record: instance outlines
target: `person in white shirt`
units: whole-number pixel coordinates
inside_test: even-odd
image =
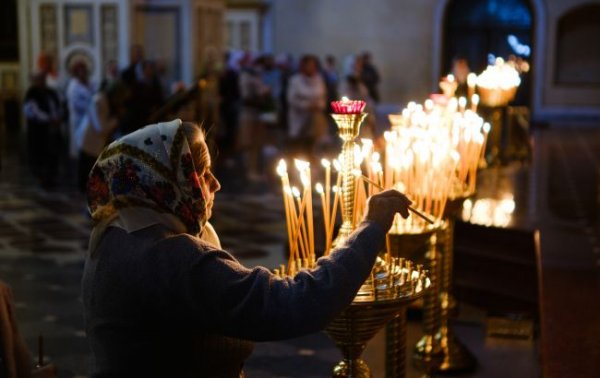
[[[311,149],[315,146],[326,141],[328,136],[327,131],[327,120],[324,113],[326,105],[326,87],[323,78],[319,71],[319,63],[317,57],[310,55],[306,55],[301,58],[299,72],[292,76],[290,79],[287,91],[287,98],[289,107],[288,114],[288,135],[292,141],[298,141],[303,144],[303,148]]]
[[[96,93],[93,97],[76,135],[76,143],[79,149],[78,166],[78,186],[81,192],[85,192],[89,173],[99,155],[110,141],[113,133],[119,125],[120,118],[124,112],[124,104],[131,91],[120,81],[116,81]]]
[[[93,95],[93,91],[88,81],[88,67],[84,62],[80,61],[73,64],[71,71],[72,77],[69,81],[66,92],[66,96],[69,114],[69,156],[76,159],[78,151],[76,141],[77,130],[81,125],[83,117],[85,116]]]

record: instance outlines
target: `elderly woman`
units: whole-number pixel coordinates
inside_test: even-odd
[[[407,218],[408,199],[396,191],[388,191],[370,198],[366,217],[349,239],[328,256],[319,259],[314,269],[302,271],[292,278],[278,278],[262,267],[248,269],[219,247],[218,239],[207,221],[211,215],[215,193],[221,187],[211,172],[211,161],[202,131],[194,125],[177,120],[148,126],[113,142],[100,156],[91,173],[88,185],[89,207],[96,224],[91,236],[89,257],[86,262],[83,283],[86,328],[94,356],[92,377],[242,377],[242,365],[253,349],[252,341],[274,340],[294,337],[320,330],[351,301],[370,271],[396,211]]]

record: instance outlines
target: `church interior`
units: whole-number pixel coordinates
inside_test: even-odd
[[[600,377],[600,47],[600,0],[422,0],[418,1],[292,0],[2,0],[0,18],[0,377],[90,377],[93,358],[86,332],[81,287],[90,234],[96,225],[87,208],[88,173],[107,144],[144,126],[176,119],[198,123],[204,129],[215,175],[220,183],[210,221],[219,236],[221,247],[247,267],[264,266],[281,279],[312,267],[333,249],[349,223],[350,231],[359,223],[371,195],[391,187],[410,195],[414,209],[407,221],[396,218],[372,273],[349,306],[322,331],[287,340],[258,342],[242,368],[247,377]],[[107,112],[116,119],[110,131],[95,131],[105,139],[88,142],[86,127],[94,129],[98,94],[107,97]],[[300,107],[293,91],[303,74],[319,81],[320,99],[313,105]],[[18,375],[16,342],[22,337],[32,371]],[[349,119],[358,126],[347,136]]]

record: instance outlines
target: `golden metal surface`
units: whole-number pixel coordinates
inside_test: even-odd
[[[343,359],[334,367],[332,377],[371,377],[370,369],[361,357],[367,343],[386,323],[399,314],[404,319],[407,304],[422,296],[431,282],[420,266],[413,270],[414,264],[406,259],[392,256],[388,252],[384,258],[377,258],[370,276],[360,288],[352,304],[344,310],[325,328],[342,353]],[[356,178],[353,172],[355,168],[355,140],[358,135],[361,123],[366,116],[366,112],[361,114],[332,114],[339,130],[340,137],[343,141],[341,163],[342,191],[342,224],[335,244],[348,237],[354,228],[353,224],[356,189]],[[398,340],[405,340],[406,325],[404,321],[394,330]],[[397,357],[404,360],[404,355]]]
[[[339,135],[343,142],[341,156],[342,192],[342,224],[338,234],[337,239],[334,245],[337,245],[342,240],[348,237],[354,228],[353,220],[354,210],[354,201],[356,185],[356,179],[352,172],[355,167],[354,145],[356,145],[355,140],[358,136],[361,124],[367,115],[366,113],[359,114],[331,114],[338,127]]]
[[[413,264],[408,261],[393,259],[387,262],[383,258],[378,258],[370,278],[363,285],[352,303],[326,327],[326,332],[336,344],[342,353],[343,359],[333,370],[332,377],[370,377],[370,371],[366,363],[360,358],[367,343],[385,324],[399,314],[404,316],[407,305],[412,301],[422,296],[430,285],[429,277],[420,268],[412,269]],[[402,323],[396,331],[401,339],[405,339],[406,324]],[[404,354],[398,358],[404,359]]]
[[[430,373],[441,363],[443,356],[439,339],[436,338],[436,334],[439,328],[440,316],[440,302],[439,300],[441,288],[440,275],[440,258],[439,247],[437,240],[438,233],[432,234],[429,242],[430,246],[425,255],[426,266],[430,274],[431,286],[424,298],[423,313],[423,330],[424,336],[419,340],[415,346],[413,354],[413,364],[425,372]]]
[[[385,376],[389,378],[401,377],[405,377],[406,333],[406,311],[404,308],[386,327],[386,339]],[[427,250],[432,248],[432,238],[437,229],[433,227],[428,227],[418,233],[388,234],[391,255],[396,258],[402,258],[414,261],[415,257],[422,261],[422,256],[425,256]],[[431,288],[425,295],[427,297],[435,289]]]
[[[464,201],[473,195],[470,192],[463,195],[449,200],[445,213],[446,225],[441,231],[441,235],[443,248],[441,248],[441,260],[442,264],[440,282],[441,291],[439,299],[440,305],[440,315],[435,338],[439,344],[441,349],[442,358],[439,365],[433,365],[433,371],[440,372],[462,372],[471,371],[475,368],[477,363],[475,358],[471,352],[458,340],[449,324],[450,317],[456,312],[456,301],[452,293],[453,269],[453,264],[454,256],[453,252],[454,242],[454,219],[460,214]]]

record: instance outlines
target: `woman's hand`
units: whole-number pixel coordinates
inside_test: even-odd
[[[392,189],[374,195],[367,200],[367,210],[365,214],[364,219],[368,221],[372,221],[378,224],[387,232],[391,226],[396,213],[400,213],[402,217],[407,218],[409,214],[408,207],[412,202],[403,194],[396,190]]]

